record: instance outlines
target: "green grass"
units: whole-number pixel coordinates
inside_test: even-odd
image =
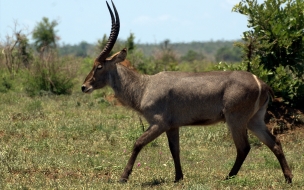
[[[228,130],[224,124],[206,127],[183,127],[180,132],[181,140],[181,161],[185,179],[178,183],[173,183],[174,177],[174,167],[166,138],[164,134],[144,148],[139,155],[128,183],[122,184],[117,182],[125,166],[136,138],[142,133],[143,127],[136,112],[118,106],[114,106],[97,94],[107,94],[108,92],[97,91],[90,95],[85,95],[77,92],[69,96],[44,96],[31,98],[20,92],[9,92],[0,94],[0,162],[0,189],[281,189],[301,189],[304,185],[304,133],[289,133],[280,137],[288,161],[293,171],[294,177],[293,186],[286,184],[278,162],[270,150],[250,134],[250,140],[252,148],[237,177],[227,181],[223,180],[230,170],[234,162],[236,154],[235,148]],[[148,127],[147,123],[144,123],[144,128]]]

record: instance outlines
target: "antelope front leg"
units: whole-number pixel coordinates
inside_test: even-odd
[[[180,153],[179,136],[179,128],[173,128],[175,129],[170,129],[170,130],[166,132],[169,144],[169,147],[174,161],[175,169],[175,181],[173,182],[178,182],[178,181],[183,179],[183,175],[181,167],[180,158]]]
[[[165,127],[162,127],[158,125],[151,125],[137,140],[133,148],[133,150],[130,158],[126,166],[122,175],[121,174],[120,182],[127,182],[128,179],[130,174],[131,174],[132,170],[133,167],[138,154],[139,154],[140,150],[147,144],[155,139],[165,131],[166,131]]]

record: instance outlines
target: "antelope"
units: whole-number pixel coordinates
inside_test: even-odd
[[[131,108],[139,113],[146,119],[149,124],[148,128],[136,141],[132,150],[132,153],[120,178],[120,182],[127,182],[137,157],[142,148],[162,134],[166,133],[171,154],[173,158],[175,169],[175,182],[180,181],[183,177],[180,158],[179,127],[184,126],[205,125],[209,125],[221,122],[226,122],[231,132],[237,153],[235,162],[231,170],[226,179],[236,176],[250,150],[247,131],[248,129],[255,135],[274,153],[280,164],[284,176],[287,183],[292,183],[292,173],[287,162],[281,146],[280,140],[270,133],[265,124],[264,119],[265,114],[269,100],[274,96],[270,87],[257,77],[249,72],[241,71],[215,71],[194,73],[186,72],[163,72],[153,75],[144,75],[134,71],[120,64],[124,61],[127,55],[127,49],[125,48],[110,57],[107,57],[114,45],[118,36],[120,27],[119,15],[113,2],[112,1],[115,17],[108,3],[107,4],[108,9],[111,16],[112,24],[111,33],[105,47],[95,61],[92,69],[85,79],[81,88],[84,93],[92,93],[94,90],[109,86],[113,89],[116,98],[126,106]]]

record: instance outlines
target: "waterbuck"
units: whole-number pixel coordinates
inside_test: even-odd
[[[146,119],[150,126],[136,141],[133,148],[131,156],[119,181],[126,182],[130,175],[137,156],[143,147],[165,132],[167,136],[171,153],[174,161],[175,169],[175,182],[183,179],[183,175],[180,162],[179,126],[202,125],[210,125],[221,121],[226,122],[231,132],[236,147],[237,153],[235,163],[227,177],[227,179],[237,174],[250,149],[250,145],[248,141],[247,128],[271,149],[277,158],[281,166],[285,178],[288,183],[292,183],[292,174],[284,155],[279,139],[272,135],[266,127],[264,117],[269,100],[274,95],[269,86],[254,75],[248,72],[240,71],[220,71],[195,73],[179,72],[163,72],[153,75],[142,75],[120,64],[124,61],[127,55],[127,50],[124,49],[110,57],[108,56],[115,43],[118,36],[120,26],[119,15],[112,1],[115,17],[108,3],[107,4],[112,20],[112,27],[110,36],[104,49],[95,60],[93,68],[85,79],[81,89],[85,93],[91,93],[93,90],[102,88],[107,85],[114,90],[116,98],[125,105],[135,110],[139,113]]]

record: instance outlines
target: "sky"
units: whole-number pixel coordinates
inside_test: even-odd
[[[135,43],[159,43],[165,40],[169,39],[171,43],[199,41],[236,40],[241,38],[243,32],[248,30],[247,25],[247,17],[238,13],[232,12],[232,7],[241,0],[113,0],[118,11],[120,19],[120,28],[119,39],[126,40],[130,33],[135,34]],[[110,35],[111,25],[111,18],[107,8],[105,0],[0,0],[0,40],[3,41],[7,35],[12,35],[15,24],[17,22],[17,31],[22,30],[31,40],[31,33],[36,25],[41,21],[43,17],[47,17],[50,21],[55,20],[60,24],[55,28],[60,39],[58,44],[68,44],[73,45],[85,41],[89,43],[97,43],[97,40],[102,38],[104,34]]]

